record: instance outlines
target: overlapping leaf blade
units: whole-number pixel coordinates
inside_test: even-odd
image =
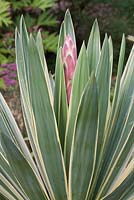
[[[103,164],[102,173],[100,176],[100,180],[104,175],[104,171],[105,173],[105,177],[107,177],[107,173],[109,174],[112,166],[116,163],[114,173],[109,177],[109,181],[112,181],[116,175],[116,173],[119,171],[115,169],[117,164],[119,168],[119,170],[122,165],[125,158],[129,152],[134,142],[133,137],[134,139],[133,125],[134,127],[134,89],[133,87],[134,83],[134,79],[133,75],[134,71],[134,61],[133,50],[134,46],[127,62],[132,65],[126,65],[126,69],[128,68],[127,74],[126,75],[123,83],[122,85],[120,81],[120,91],[118,103],[114,117],[110,127],[108,130],[110,137],[108,141],[107,139],[108,145],[106,145],[105,153],[106,157],[104,162]],[[117,160],[119,154],[119,160],[121,160],[117,163],[116,164]],[[108,183],[106,181],[105,183],[106,187],[108,187]],[[104,188],[103,191],[105,191]]]
[[[52,189],[54,193],[55,198],[62,198],[66,199],[65,173],[64,171],[63,160],[59,142],[58,133],[54,113],[52,106],[52,100],[50,96],[50,92],[47,85],[46,80],[47,80],[44,75],[42,67],[42,63],[41,63],[37,48],[34,40],[31,35],[29,40],[28,51],[28,56],[29,60],[28,65],[29,84],[30,92],[29,97],[30,95],[31,104],[35,121],[36,131],[37,129],[37,134],[36,136],[39,143],[39,149],[38,150],[42,155],[44,162],[46,172],[49,180],[51,184]],[[55,181],[59,182],[61,184],[58,184],[54,185]],[[57,174],[58,172],[58,176],[57,178]],[[57,158],[56,160],[54,159]]]
[[[100,44],[100,36],[98,24],[97,20],[95,20],[95,21],[92,28],[88,42],[87,49],[88,60],[89,68],[89,72],[91,75],[92,70],[94,72],[96,72],[97,69],[100,56],[101,49]]]
[[[69,34],[71,37],[76,47],[76,41],[75,36],[74,29],[71,17],[69,10],[67,10],[65,14],[64,23],[64,38]],[[64,44],[60,45],[63,46],[63,45]]]
[[[57,47],[57,51],[59,50],[59,48],[63,46],[64,43],[64,39],[65,39],[65,33],[64,33],[64,21],[62,23],[60,28],[60,33],[59,33],[58,47]],[[58,53],[58,52],[57,52]]]
[[[16,45],[16,61],[18,66],[20,66],[17,69],[19,81],[21,95],[22,107],[23,115],[27,132],[31,147],[40,173],[42,177],[40,180],[42,183],[42,178],[43,180],[45,184],[47,183],[47,179],[44,175],[44,169],[42,165],[42,160],[37,149],[36,131],[34,123],[33,109],[32,108],[30,100],[29,87],[29,78],[28,74],[29,74],[28,70],[29,66],[28,55],[28,46],[29,40],[25,24],[23,18],[21,19],[20,28],[20,34],[16,31],[15,41]],[[49,188],[49,184],[47,184],[46,187],[50,194],[51,194],[51,189]]]
[[[3,186],[1,186],[1,193],[2,193],[0,197],[1,197],[1,200],[7,200],[8,199],[12,200],[16,200]]]
[[[96,81],[94,75],[92,75],[91,80],[89,80],[82,96],[79,107],[77,113],[75,124],[75,127],[73,136],[73,140],[71,150],[71,156],[69,172],[69,195],[72,200],[76,200],[80,199],[83,200],[85,199],[88,192],[92,177],[93,173],[96,156],[97,139],[98,139],[97,133],[98,109],[98,101],[97,86]]]
[[[61,25],[58,44],[58,49],[61,47],[63,47],[63,44],[66,36],[69,35],[70,35],[70,36],[72,39],[76,47],[76,42],[74,29],[71,16],[69,10],[67,10],[65,14],[64,20]]]
[[[67,117],[68,107],[67,103],[66,90],[64,74],[64,67],[62,62],[61,53],[61,47],[58,52],[56,63],[55,81],[55,88],[54,101],[54,105],[55,113],[57,121],[59,133],[60,140],[62,148],[63,150],[64,148],[65,135],[66,127]]]
[[[10,195],[16,199],[16,198],[20,200],[27,199],[29,198],[23,193],[22,194],[22,190],[20,194],[17,189],[18,189],[18,187],[16,188],[12,181],[10,182],[6,176],[1,174],[0,173],[1,187],[3,187],[3,189],[5,189],[8,193]],[[9,196],[5,196],[9,199],[11,198]]]
[[[22,197],[26,198],[26,197],[20,186],[17,181],[15,175],[14,175],[12,170],[11,169],[9,164],[5,156],[5,151],[4,153],[3,149],[1,149],[0,160],[1,165],[0,169],[1,171],[0,178],[2,182],[3,185],[4,183],[4,189],[6,185],[7,190],[6,188],[7,191],[8,189],[8,192],[12,194],[12,193],[19,197],[20,200],[24,199]]]
[[[51,97],[53,102],[53,95],[52,88],[50,80],[50,77],[48,72],[46,60],[44,54],[43,45],[40,30],[37,35],[36,42],[36,43],[38,50],[40,58],[41,61],[44,74],[47,80],[47,84]]]
[[[115,179],[108,192],[108,195],[111,193],[122,184],[125,179],[131,174],[132,171],[133,173],[134,167],[134,158],[130,158],[132,159],[129,159],[129,162],[128,160],[126,165],[125,163],[125,167],[124,165],[120,172],[118,176],[117,175],[117,179]]]
[[[9,137],[13,140],[15,144],[19,147],[22,152],[26,157],[27,159],[31,164],[31,165],[36,172],[37,172],[36,166],[35,165],[33,161],[30,153],[27,146],[26,145],[20,131],[10,110],[1,94],[0,95],[0,130],[4,132]]]
[[[110,194],[103,198],[101,199],[104,200],[109,200],[120,199],[118,200],[130,199],[130,196],[131,198],[134,190],[134,169],[127,177],[119,186],[119,187]]]
[[[74,131],[74,127],[76,118],[76,114],[78,109],[78,107],[82,93],[88,80],[89,76],[89,71],[87,59],[86,48],[84,43],[83,42],[76,66],[76,70],[74,75],[74,79],[72,85],[72,91],[70,103],[68,117],[66,133],[65,144],[65,150],[64,148],[66,167],[68,173],[68,169],[70,160],[70,154],[72,142],[73,135]]]
[[[134,71],[134,65],[133,58],[134,60],[133,53],[133,48],[132,51],[128,60],[125,71],[124,72],[122,78],[122,80],[124,76],[124,81],[122,85],[120,81],[120,92],[118,98],[117,104],[115,110],[113,110],[114,114],[112,120],[106,130],[106,135],[108,135],[104,148],[104,153],[102,159],[103,160],[101,168],[101,172],[98,179],[96,186],[95,193],[96,194],[99,187],[99,191],[98,198],[106,194],[107,191],[111,184],[114,180],[122,167],[123,163],[134,143],[133,127],[134,125],[134,87],[133,89],[134,81],[133,73]]]
[[[120,83],[121,78],[124,64],[125,51],[125,47],[126,43],[125,40],[125,36],[123,35],[120,49],[120,53],[119,58],[118,65],[117,78],[115,88],[113,100],[112,107],[113,111],[112,109],[112,114],[113,116],[114,112],[116,106],[119,93]]]
[[[61,26],[60,31],[58,44],[57,53],[56,64],[55,83],[55,87],[54,102],[54,106],[59,132],[60,137],[61,141],[62,149],[64,150],[65,135],[66,129],[67,117],[68,109],[66,93],[65,81],[64,74],[64,66],[62,62],[61,52],[60,48],[63,47],[64,41],[67,35],[70,35],[76,47],[76,44],[75,35],[71,16],[69,10],[67,10],[65,15],[64,20]]]
[[[47,199],[45,196],[45,195],[40,187],[38,182],[30,166],[27,162],[24,157],[18,149],[13,143],[10,138],[3,133],[1,131],[2,137],[1,136],[2,145],[7,156],[8,160],[10,163],[11,168],[13,172],[16,176],[17,179],[24,190],[29,199],[39,198],[42,200]]]
[[[96,159],[96,163],[93,181],[91,189],[89,195],[89,199],[93,195],[94,187],[96,187],[97,177],[98,179],[101,163],[103,159],[101,152],[103,152],[104,144],[104,138],[106,137],[105,132],[105,126],[106,126],[109,114],[110,95],[111,79],[112,70],[112,66],[110,60],[110,51],[108,39],[107,35],[106,35],[104,40],[101,53],[100,58],[97,69],[96,74],[96,78],[98,89],[98,107],[99,111],[98,130],[98,137],[97,148]]]
[[[98,87],[99,109],[99,125],[98,130],[99,134],[98,139],[97,156],[98,156],[100,151],[102,142],[104,137],[104,132],[107,121],[108,107],[109,107],[110,99],[111,78],[112,72],[112,66],[110,62],[109,42],[108,41],[107,35],[106,34],[102,48],[101,54],[99,62],[98,67],[96,74],[96,78]]]

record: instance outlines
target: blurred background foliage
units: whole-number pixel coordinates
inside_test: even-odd
[[[25,18],[25,20],[30,32],[36,32],[40,29],[42,31],[42,35],[45,49],[46,50],[50,52],[54,52],[56,51],[57,39],[57,35],[55,29],[57,25],[57,21],[51,10],[55,3],[55,0],[20,0],[22,1],[14,0],[10,0],[6,1],[4,0],[0,0],[0,64],[8,62],[14,62],[14,32],[15,28],[18,24],[21,15],[23,14]]]
[[[46,56],[48,61],[49,68],[53,73],[54,71],[55,55],[57,44],[59,28],[60,24],[63,19],[64,14],[66,9],[69,8],[71,12],[74,23],[76,34],[78,49],[79,50],[83,40],[87,42],[89,35],[90,30],[94,20],[97,18],[99,23],[102,41],[103,40],[105,31],[112,36],[114,47],[114,72],[118,71],[117,70],[117,65],[118,55],[122,33],[125,33],[127,37],[127,35],[134,35],[134,0],[69,0],[7,0],[0,0],[0,65],[4,65],[8,63],[15,63],[14,38],[14,32],[15,28],[18,24],[21,15],[23,14],[29,31],[34,34],[40,29],[42,34],[43,42]],[[6,89],[5,88],[2,76],[3,67],[0,67],[0,88]],[[126,57],[128,55],[132,42],[128,40],[127,44]]]
[[[10,72],[9,70],[7,71],[6,63],[15,63],[14,37],[15,27],[18,26],[19,20],[20,20],[20,16],[23,15],[25,19],[29,32],[31,32],[34,34],[40,29],[42,35],[44,47],[46,54],[50,54],[50,56],[55,54],[56,50],[58,37],[57,34],[57,19],[55,15],[53,14],[52,9],[54,7],[56,0],[4,0],[0,0],[0,88],[2,89],[13,88],[9,86],[14,86],[14,84],[8,85],[10,84],[5,84],[4,78],[9,79],[8,76],[10,76]],[[14,82],[10,80],[9,80],[12,84]],[[8,68],[10,67],[7,64]],[[14,79],[17,77],[13,77]]]
[[[134,35],[134,0],[89,0],[79,0],[77,1],[73,0],[72,7],[73,11],[74,20],[76,23],[76,29],[79,41],[84,38],[87,41],[89,33],[89,29],[91,29],[92,24],[96,17],[98,19],[102,40],[104,37],[104,33],[107,32],[109,36],[110,35],[112,36],[114,48],[114,56],[115,60],[114,67],[114,71],[115,73],[117,69],[116,69],[121,38],[123,33],[125,33],[126,37],[128,35]],[[127,44],[126,57],[128,54],[132,44],[132,42],[127,42]]]

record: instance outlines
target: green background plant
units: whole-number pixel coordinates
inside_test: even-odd
[[[54,52],[56,51],[57,39],[57,35],[55,29],[55,28],[57,24],[57,20],[56,18],[51,11],[52,5],[53,7],[56,1],[56,0],[25,0],[20,1],[12,0],[6,1],[0,0],[1,11],[0,12],[0,60],[0,64],[5,63],[15,62],[14,47],[14,30],[18,23],[18,22],[22,13],[25,17],[26,23],[29,29],[33,32],[37,32],[37,30],[41,29],[45,50],[50,52]]]
[[[84,38],[87,42],[88,38],[88,29],[92,27],[91,26],[96,17],[100,26],[100,27],[102,38],[104,37],[105,32],[106,32],[113,37],[112,38],[114,45],[115,50],[114,53],[114,71],[116,74],[117,68],[118,55],[119,51],[121,38],[123,33],[125,33],[126,37],[128,35],[133,35],[134,33],[134,1],[132,0],[123,1],[121,0],[93,0],[89,1],[83,0],[76,1],[74,0],[73,3],[71,10],[75,24],[76,32],[78,37],[78,41],[80,41],[80,46],[83,39]],[[126,55],[125,60],[129,54],[129,49],[131,48],[132,44],[131,42],[127,42],[126,51]],[[81,26],[78,25],[81,24]]]
[[[57,20],[55,16],[53,15],[52,10],[51,10],[54,5],[56,1],[57,0],[25,0],[19,1],[15,0],[3,1],[5,0],[0,0],[1,11],[0,12],[0,66],[1,64],[10,63],[15,63],[15,59],[14,40],[14,31],[16,26],[18,26],[18,23],[20,19],[20,15],[23,14],[25,17],[26,22],[28,29],[34,33],[36,33],[39,29],[41,30],[45,52],[51,53],[55,53],[57,46],[57,38],[58,40],[57,34],[55,28],[57,25]],[[4,83],[1,77],[0,84],[0,88],[2,89],[6,88],[5,87]],[[53,62],[52,65],[53,67]]]

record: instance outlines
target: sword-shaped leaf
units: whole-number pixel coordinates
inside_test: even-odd
[[[82,96],[78,109],[75,124],[75,129],[74,129],[72,145],[71,149],[71,153],[69,173],[69,195],[70,199],[74,200],[78,200],[79,199],[84,200],[86,197],[90,186],[94,168],[94,166],[96,158],[96,151],[98,135],[97,129],[98,113],[98,101],[97,86],[94,74],[92,74],[90,79],[87,84]]]
[[[1,142],[9,162],[12,170],[16,177],[19,182],[19,183],[25,192],[29,199],[37,199],[39,198],[41,200],[47,199],[40,186],[39,187],[39,182],[38,182],[34,173],[32,170],[32,169],[19,150],[11,140],[11,139],[8,138],[8,136],[1,132]]]
[[[80,100],[82,94],[89,77],[89,70],[87,60],[86,48],[84,43],[83,43],[78,59],[75,72],[72,86],[72,90],[70,102],[68,116],[67,126],[66,130],[65,147],[64,151],[65,155],[64,154],[65,158],[67,173],[68,171],[68,170],[70,159],[70,153],[71,149],[72,141],[74,130],[74,126],[76,118],[76,114],[78,109],[78,107]]]
[[[98,65],[101,51],[100,42],[100,34],[97,20],[95,20],[94,24],[93,24],[91,32],[89,38],[87,48],[88,63],[89,65],[89,72],[91,75],[92,70],[94,72],[96,72]]]

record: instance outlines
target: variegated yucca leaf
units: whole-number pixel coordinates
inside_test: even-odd
[[[22,109],[28,138],[30,145],[30,150],[29,150],[10,110],[1,93],[0,96],[0,135],[1,141],[0,150],[1,184],[0,189],[1,195],[1,199],[18,200],[134,200],[134,160],[133,156],[134,148],[134,46],[133,46],[126,64],[124,64],[125,48],[125,37],[123,34],[121,45],[118,66],[117,78],[112,103],[110,100],[110,96],[113,62],[113,49],[111,37],[105,36],[102,47],[100,43],[100,36],[98,24],[96,20],[92,28],[87,46],[83,43],[77,59],[76,66],[72,65],[71,61],[74,59],[74,53],[72,48],[76,49],[76,43],[73,25],[68,9],[61,27],[57,51],[55,78],[48,73],[46,60],[45,59],[40,31],[36,38],[28,34],[23,17],[21,18],[20,27],[15,33],[16,59],[18,76],[20,88]],[[67,102],[68,81],[71,87],[70,90],[70,98]],[[64,52],[67,48],[66,58],[64,58]],[[70,43],[63,44],[69,38]],[[75,66],[75,71],[70,69]]]

